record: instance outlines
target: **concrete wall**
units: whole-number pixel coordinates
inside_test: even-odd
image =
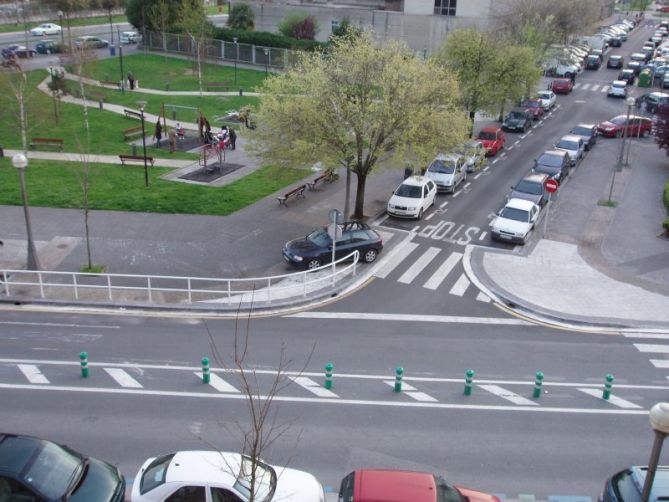
[[[434,0],[409,0],[404,2],[404,13],[407,14],[432,15],[434,11]]]

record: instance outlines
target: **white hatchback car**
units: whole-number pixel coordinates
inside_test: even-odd
[[[455,192],[458,185],[466,181],[467,175],[467,160],[462,155],[456,154],[439,154],[431,163],[425,172],[425,176],[433,180],[436,184],[438,191]]]
[[[491,224],[491,234],[493,239],[507,242],[511,242],[525,244],[531,231],[535,226],[539,217],[540,209],[535,203],[524,199],[512,198],[506,204],[498,213],[496,217]]]
[[[56,35],[61,33],[62,29],[60,26],[52,23],[44,23],[30,30],[30,34],[33,36]]]
[[[556,105],[556,96],[554,92],[550,90],[546,90],[544,91],[539,91],[537,94],[538,99],[540,100],[543,108],[546,112]]]
[[[213,451],[183,451],[148,459],[142,466],[134,479],[131,496],[132,502],[160,502],[176,500],[224,502],[232,501],[247,502],[250,498],[251,458],[234,453]],[[255,500],[291,502],[324,502],[324,492],[321,484],[314,476],[306,472],[284,467],[276,467],[259,461],[256,468],[255,489]]]
[[[576,165],[578,161],[582,159],[585,149],[585,144],[582,136],[572,135],[566,135],[561,138],[559,142],[554,145],[556,150],[561,150],[566,151],[569,155],[572,167]]]
[[[411,176],[402,182],[393,193],[388,203],[387,208],[388,214],[396,217],[413,218],[421,219],[425,211],[435,203],[437,188],[433,180],[424,176]]]
[[[623,80],[614,80],[609,86],[607,92],[607,96],[612,97],[618,97],[627,98],[627,82]]]

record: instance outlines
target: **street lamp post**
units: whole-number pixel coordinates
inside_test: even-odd
[[[146,101],[138,101],[137,103],[140,109],[141,117],[142,132],[142,136],[144,168],[145,186],[148,187],[149,185],[148,171],[147,160],[146,143],[145,138],[145,121],[144,110],[146,105]]]
[[[669,433],[669,403],[658,403],[651,408],[649,415],[651,426],[655,433],[655,438],[652,449],[646,474],[642,495],[642,502],[648,502],[654,479],[664,439]]]
[[[17,153],[12,158],[12,164],[18,171],[23,204],[27,236],[27,270],[39,270],[39,266],[35,247],[32,235],[27,194],[25,182],[24,171],[28,165],[28,161],[26,157],[23,153]]]
[[[124,76],[123,59],[122,44],[120,34],[120,28],[117,27],[118,39],[119,56],[120,68],[120,75],[121,77],[120,82],[120,86],[122,94],[124,94],[125,80]]]
[[[268,72],[269,54],[269,50],[270,49],[266,48],[264,50],[265,59],[265,63],[266,77],[268,76]]]
[[[627,99],[627,103],[628,107],[626,119],[626,123],[619,152],[619,156],[616,164],[614,167],[612,179],[608,199],[609,205],[612,201],[612,196],[615,180],[616,172],[621,170],[622,168],[624,156],[625,139],[629,136],[628,129],[632,107],[636,100],[631,97]]]
[[[238,50],[238,39],[237,37],[233,37],[233,43],[235,47],[235,51],[234,70],[234,82],[236,88],[237,82],[237,70]]]
[[[58,10],[57,15],[58,13],[59,21],[59,25],[61,28],[61,44],[64,48],[64,40],[63,21],[63,12],[62,10]]]

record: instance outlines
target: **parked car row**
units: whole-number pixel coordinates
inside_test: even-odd
[[[18,44],[12,44],[6,47],[2,48],[1,52],[3,59],[8,59],[13,57],[22,58],[34,57],[37,54],[55,54],[63,52],[67,49],[60,41],[44,38],[36,43],[34,49]],[[74,46],[79,49],[96,49],[105,48],[110,45],[109,41],[95,36],[79,36],[74,41]],[[120,33],[120,42],[123,44],[130,44],[137,43],[140,37],[136,32],[132,31]],[[44,35],[50,34],[54,34],[54,28],[48,29],[44,28]],[[50,26],[58,26],[47,23],[31,31],[31,33],[39,28]]]

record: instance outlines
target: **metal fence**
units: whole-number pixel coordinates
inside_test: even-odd
[[[143,305],[172,307],[177,306],[194,306],[211,309],[261,308],[304,301],[328,295],[342,288],[356,276],[360,252],[354,252],[334,262],[315,269],[267,277],[234,279],[146,275],[17,270],[0,270],[0,296],[13,301],[50,301],[71,303],[139,306]]]
[[[283,69],[289,66],[295,59],[298,52],[290,49],[262,46],[211,39],[205,39],[202,43],[201,53],[204,58],[211,61],[237,62],[239,64],[257,66],[261,68]],[[167,33],[164,38],[161,32],[146,32],[142,42],[145,48],[151,51],[193,56],[197,56],[198,41],[186,34],[175,34]]]

